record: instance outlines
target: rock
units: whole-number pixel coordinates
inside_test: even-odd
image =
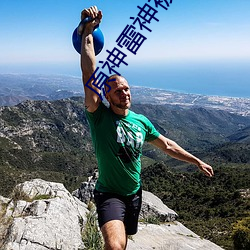
[[[93,201],[94,197],[94,190],[96,182],[98,178],[98,170],[96,169],[93,174],[94,175],[87,178],[89,179],[85,182],[82,182],[79,188],[71,193],[73,194],[72,195],[76,197],[83,202],[87,204],[89,201]]]
[[[153,250],[151,249],[160,250],[222,250],[222,248],[211,242],[207,240],[202,239],[184,226],[180,222],[174,221],[176,222],[172,222],[160,225],[149,224],[145,224],[139,223],[138,233],[131,238],[128,242],[127,250]]]
[[[62,184],[44,181],[39,179],[35,179],[18,185],[13,189],[12,199],[5,198],[0,196],[0,250],[7,250],[77,250],[86,249],[82,240],[82,235],[89,212],[86,205],[68,192]],[[177,214],[162,203],[162,201],[150,192],[143,191],[143,201],[141,218],[155,217],[163,221],[169,221],[159,225],[144,223],[139,223],[139,228],[138,233],[129,240],[127,250],[165,249],[178,250],[220,250],[222,248],[207,240],[202,239],[191,231],[175,220],[177,218]],[[95,179],[89,178],[87,184]]]
[[[146,219],[150,217],[156,217],[160,222],[173,221],[177,219],[178,215],[176,212],[166,206],[158,197],[151,193],[146,191],[143,191],[142,196],[142,206],[140,214],[140,219]]]
[[[148,218],[153,217],[160,221],[160,222],[173,221],[178,217],[177,213],[166,206],[158,197],[151,193],[146,191],[143,191],[142,196],[142,206],[140,214],[140,218],[141,220],[145,220]],[[71,194],[81,200],[82,202],[87,203],[92,200],[93,200],[94,196],[93,192],[95,187],[95,184],[97,180],[98,176],[98,172],[96,169],[93,175],[94,176],[89,177],[87,181],[82,183],[79,189],[76,190]]]
[[[16,186],[13,192],[14,201],[13,200],[7,204],[5,218],[11,213],[10,218],[11,222],[8,226],[8,232],[4,240],[0,244],[1,249],[6,250],[30,250],[61,249],[65,250],[84,249],[84,245],[82,241],[81,232],[86,219],[86,214],[88,211],[86,205],[75,198],[66,190],[63,184],[48,182],[38,179],[36,179],[31,181],[25,182]]]

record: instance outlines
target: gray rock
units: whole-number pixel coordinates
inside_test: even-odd
[[[86,220],[86,214],[88,211],[86,205],[75,198],[68,192],[62,184],[58,183],[47,182],[39,179],[37,179],[19,184],[14,190],[13,195],[16,199],[7,205],[8,215],[12,210],[11,218],[12,222],[8,228],[8,233],[5,237],[4,242],[0,243],[1,249],[8,250],[31,250],[60,249],[64,250],[83,249],[84,245],[82,241],[81,233],[83,225]]]
[[[151,249],[158,250],[222,250],[222,248],[211,242],[207,240],[202,239],[184,226],[180,222],[174,221],[176,222],[172,222],[160,225],[148,224],[144,224],[140,223],[138,233],[131,238],[128,242],[127,250],[153,250]]]
[[[82,182],[80,187],[76,190],[72,192],[72,194],[75,198],[76,197],[83,202],[87,204],[89,201],[93,201],[94,195],[94,191],[96,182],[98,178],[98,170],[95,170],[93,174],[94,175],[87,178],[89,179],[85,182]]]
[[[84,245],[81,234],[84,229],[86,219],[86,215],[89,211],[86,205],[68,192],[62,184],[58,183],[47,182],[39,179],[35,179],[18,185],[14,188],[13,195],[13,199],[4,198],[0,196],[0,250],[7,250],[77,250],[84,249]],[[143,191],[143,203],[142,207],[141,218],[145,219],[151,216],[155,217],[162,221],[169,221],[159,225],[140,223],[138,233],[129,240],[127,250],[147,249],[196,250],[220,250],[222,248],[207,240],[202,239],[174,219],[178,218],[176,213],[163,204],[161,200],[151,193]],[[89,178],[87,184],[94,179]]]
[[[161,222],[173,221],[177,219],[178,215],[176,212],[166,206],[158,197],[151,193],[146,191],[143,191],[142,196],[142,206],[140,214],[140,219],[146,219],[150,217],[155,217]]]
[[[176,212],[166,206],[158,197],[151,193],[146,191],[143,191],[142,196],[142,206],[140,214],[140,219],[142,220],[146,220],[147,218],[154,217],[161,222],[172,221],[176,220],[178,216]],[[93,200],[94,195],[93,193],[98,176],[98,171],[96,170],[93,175],[94,176],[89,177],[87,181],[82,183],[80,187],[71,194],[76,197],[82,201],[82,202],[87,203],[92,200]]]

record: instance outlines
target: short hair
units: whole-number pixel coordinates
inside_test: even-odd
[[[105,83],[107,84],[104,85],[104,89],[105,95],[107,92],[108,87],[109,89],[108,85],[109,87],[109,80],[115,78],[120,77],[126,81],[128,83],[126,79],[126,78],[121,75],[115,74],[111,75],[107,78],[107,79]]]

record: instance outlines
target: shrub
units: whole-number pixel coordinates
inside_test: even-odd
[[[233,231],[232,236],[235,250],[249,250],[250,248],[250,217],[246,217],[246,218],[236,222],[233,227]]]
[[[89,250],[102,250],[104,245],[103,242],[102,237],[99,230],[97,225],[96,214],[96,210],[94,205],[91,201],[88,206],[89,210],[89,212],[87,215],[87,219],[83,232],[82,237],[84,244],[85,248]]]

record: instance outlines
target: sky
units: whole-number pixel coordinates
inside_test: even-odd
[[[79,23],[81,10],[96,5],[103,13],[103,20],[100,26],[105,38],[105,45],[103,50],[97,57],[97,61],[107,59],[108,55],[107,51],[117,47],[116,40],[127,25],[131,25],[133,21],[130,17],[136,17],[140,11],[138,7],[143,7],[146,2],[158,11],[155,16],[159,21],[153,19],[148,26],[152,31],[142,30],[136,25],[136,32],[140,32],[147,38],[135,55],[124,48],[121,50],[127,55],[126,59],[127,65],[121,64],[118,71],[126,77],[131,84],[187,92],[215,95],[250,97],[250,0],[173,0],[167,11],[159,6],[156,8],[154,0],[128,0],[124,1],[112,0],[0,0],[0,73],[20,73],[59,74],[70,75],[80,77],[81,73],[79,65],[80,56],[72,46],[72,33]]]

